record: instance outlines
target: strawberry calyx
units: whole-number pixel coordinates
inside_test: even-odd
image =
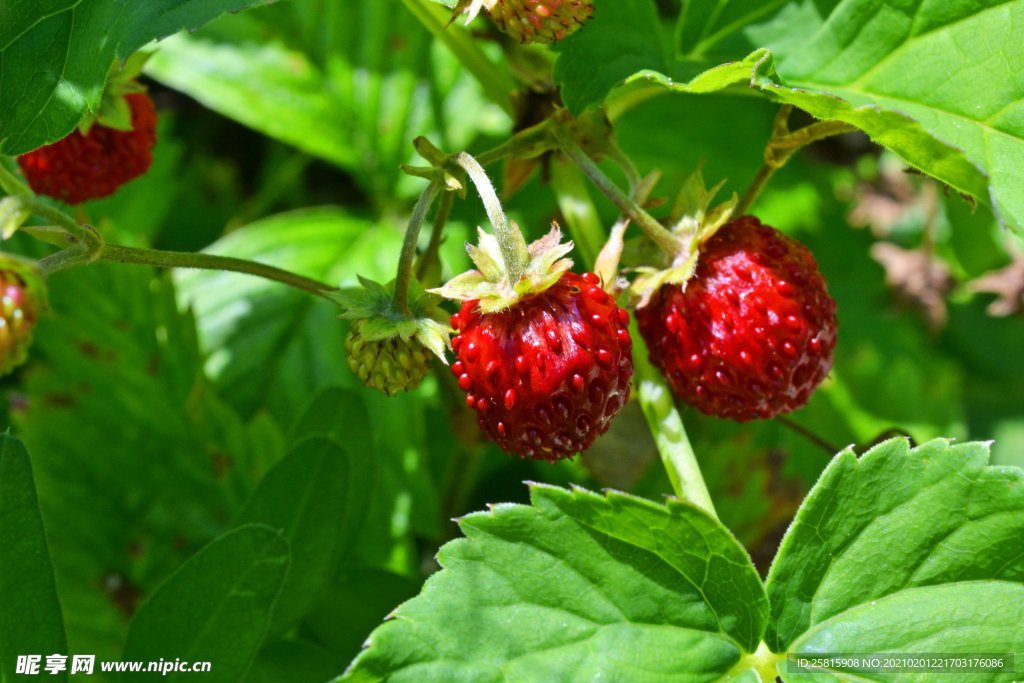
[[[132,130],[132,110],[126,98],[128,95],[146,92],[146,87],[137,81],[145,64],[153,54],[149,52],[136,52],[123,62],[115,59],[110,69],[98,109],[94,112],[87,113],[77,127],[82,134],[88,134],[94,124],[117,130],[126,131]]]
[[[637,309],[646,306],[652,297],[664,284],[680,284],[683,289],[695,273],[701,248],[723,226],[731,220],[739,200],[735,193],[727,200],[713,207],[714,198],[723,185],[724,180],[711,188],[707,188],[700,167],[687,178],[680,190],[669,218],[670,232],[679,239],[682,248],[674,255],[665,255],[663,263],[659,267],[641,266],[632,269],[637,275],[630,287],[630,293],[636,301]]]
[[[394,303],[394,281],[384,285],[359,276],[360,287],[342,288],[327,295],[343,308],[340,318],[353,320],[353,327],[358,327],[360,336],[366,341],[379,342],[395,339],[405,342],[413,342],[428,350],[446,364],[445,350],[450,347],[450,329],[446,323],[448,315],[438,306],[438,298],[423,290],[422,286],[413,279],[410,283],[408,302],[409,313],[402,312]]]
[[[527,245],[518,227],[513,222],[511,232],[516,238],[512,240],[512,256],[503,250],[495,236],[479,228],[479,244],[475,246],[467,243],[467,251],[476,268],[453,278],[443,286],[431,291],[445,298],[460,301],[478,300],[482,313],[494,313],[511,307],[526,297],[543,292],[558,282],[562,275],[572,267],[572,259],[564,258],[573,248],[572,241],[563,242],[560,228],[555,222],[547,235]],[[506,262],[514,258],[518,268],[510,268]]]

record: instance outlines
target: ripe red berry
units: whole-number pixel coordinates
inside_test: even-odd
[[[485,432],[507,452],[530,458],[556,461],[588,448],[596,437],[607,430],[613,417],[627,401],[632,373],[631,340],[627,330],[628,316],[600,286],[596,275],[565,272],[555,284],[541,292],[527,296],[506,309],[492,313],[481,313],[476,300],[466,301],[450,322],[459,334],[451,342],[458,359],[451,368]]]
[[[694,275],[685,285],[665,284],[657,290],[648,304],[637,311],[638,326],[649,348],[651,362],[662,370],[677,396],[706,414],[743,421],[769,417],[801,407],[830,370],[836,338],[835,302],[828,295],[826,284],[810,251],[798,242],[746,215],[723,226],[702,246]]]
[[[33,191],[74,204],[110,195],[122,185],[146,172],[152,163],[152,149],[155,144],[157,117],[153,101],[146,93],[133,93],[124,96],[131,110],[131,130],[120,130],[97,123],[86,133],[76,130],[63,139],[21,156],[18,160]]]

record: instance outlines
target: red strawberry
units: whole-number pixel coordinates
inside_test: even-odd
[[[649,303],[636,311],[639,330],[649,346],[651,362],[662,370],[676,394],[685,402],[710,415],[744,421],[757,418],[767,418],[802,407],[831,368],[836,336],[835,302],[829,297],[825,282],[810,251],[800,243],[746,215],[726,224],[701,246],[695,274],[684,285],[665,284],[655,291]]]
[[[627,328],[629,317],[599,285],[597,275],[565,272],[557,281],[542,292],[526,296],[507,309],[482,314],[476,300],[466,301],[450,323],[459,333],[451,342],[459,360],[451,366],[461,388],[467,392],[466,403],[477,411],[480,427],[507,452],[530,458],[556,461],[588,448],[597,436],[607,431],[612,419],[628,400],[630,379],[633,372],[630,337]]]
[[[145,173],[151,165],[157,117],[153,101],[146,93],[138,92],[123,96],[131,109],[131,130],[120,130],[97,123],[86,133],[76,130],[61,140],[19,157],[19,162],[31,188],[36,192],[75,204],[112,194],[123,184]]]

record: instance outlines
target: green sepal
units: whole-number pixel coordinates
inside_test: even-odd
[[[499,281],[502,275],[502,269],[500,263],[500,253],[497,260],[490,254],[498,254],[499,249],[497,240],[495,236],[478,228],[480,247],[467,243],[466,248],[471,261],[476,265],[481,275],[489,281]]]
[[[15,234],[20,227],[31,217],[32,213],[18,197],[8,196],[0,199],[0,236],[5,241]]]
[[[699,166],[684,182],[676,198],[670,218],[670,231],[686,243],[698,247],[712,237],[717,230],[729,221],[738,203],[738,198],[735,193],[728,199],[714,208],[710,208],[715,196],[724,185],[724,180],[708,190],[703,178],[701,166]]]
[[[698,252],[694,251],[683,264],[665,269],[646,267],[636,269],[638,275],[633,281],[630,287],[630,292],[636,299],[637,309],[646,306],[653,294],[665,284],[679,284],[685,289],[686,284],[696,271]]]
[[[708,190],[703,178],[701,165],[681,185],[669,219],[670,230],[684,246],[676,257],[662,267],[639,267],[634,270],[640,274],[631,284],[630,291],[639,309],[645,306],[656,291],[665,284],[680,284],[685,290],[685,284],[695,273],[701,247],[723,226],[730,221],[738,203],[738,196],[734,193],[725,201],[711,208],[714,198],[724,184],[724,180]]]
[[[465,272],[451,279],[442,287],[430,290],[445,298],[460,301],[478,300],[480,309],[483,313],[491,313],[507,309],[525,297],[543,292],[556,283],[572,266],[572,259],[564,258],[573,248],[572,241],[562,242],[562,236],[559,226],[554,221],[548,234],[527,246],[518,227],[514,226],[513,233],[519,237],[515,245],[516,254],[524,265],[521,277],[515,282],[511,282],[504,264],[498,241],[493,235],[480,230],[479,244],[475,246],[467,244],[467,250],[477,269]]]
[[[83,134],[88,134],[94,124],[99,124],[108,128],[125,131],[132,130],[132,122],[131,109],[124,97],[130,94],[145,92],[146,88],[137,81],[145,64],[153,53],[140,51],[133,54],[123,62],[115,59],[108,73],[107,82],[97,111],[86,115],[78,125],[78,130]]]
[[[327,295],[343,308],[340,318],[354,320],[358,325],[361,336],[368,341],[381,341],[396,337],[406,341],[413,339],[429,350],[447,365],[445,352],[450,346],[450,329],[447,324],[447,314],[439,307],[439,298],[424,290],[418,281],[411,279],[408,295],[408,313],[400,311],[393,301],[395,281],[384,285],[359,276],[361,287],[342,288]]]

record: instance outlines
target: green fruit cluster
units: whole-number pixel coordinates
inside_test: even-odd
[[[413,338],[406,340],[397,335],[383,339],[368,339],[363,334],[363,321],[355,321],[345,341],[348,365],[364,385],[382,392],[389,396],[417,387],[430,370],[431,352]]]

